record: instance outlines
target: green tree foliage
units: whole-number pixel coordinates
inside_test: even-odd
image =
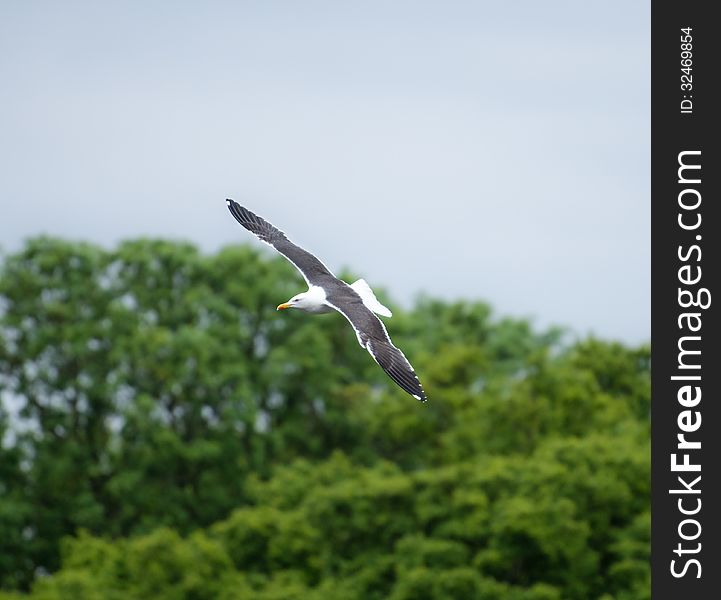
[[[569,341],[561,330],[535,331],[526,320],[496,319],[486,303],[421,299],[410,312],[396,307],[387,327],[420,372],[431,400],[423,406],[399,390],[358,346],[354,334],[340,315],[276,314],[275,306],[303,287],[299,275],[284,261],[247,247],[228,247],[208,257],[189,244],[144,239],[127,242],[112,250],[50,238],[37,238],[4,260],[0,272],[0,587],[0,600],[113,599],[393,599],[627,600],[649,598],[649,350],[593,339]]]

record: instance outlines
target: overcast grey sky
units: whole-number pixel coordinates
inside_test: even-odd
[[[637,343],[650,338],[650,3],[613,1],[432,2],[269,1],[263,2],[0,2],[0,243],[5,251],[17,250],[27,236],[45,233],[111,245],[122,239],[143,235],[189,239],[210,252],[227,243],[255,241],[229,216],[223,198],[232,197],[274,223],[336,270],[347,266],[406,305],[421,291],[444,298],[487,299],[499,314],[532,318],[539,327],[557,323],[577,331]]]

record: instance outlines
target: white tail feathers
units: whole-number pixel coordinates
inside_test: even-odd
[[[376,314],[387,317],[392,317],[392,312],[386,307],[380,303],[370,287],[364,279],[359,279],[350,285],[360,296],[365,306]]]

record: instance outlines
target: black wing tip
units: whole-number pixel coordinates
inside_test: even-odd
[[[226,199],[226,204],[231,213],[236,219],[240,223],[247,228],[246,221],[250,220],[257,219],[257,216],[247,209],[231,198]]]
[[[236,220],[239,223],[246,229],[257,236],[260,240],[273,245],[274,242],[285,238],[285,234],[257,215],[233,200],[227,197],[226,203],[231,214]]]
[[[419,381],[417,376],[411,367],[410,371],[400,373],[393,369],[385,369],[387,374],[391,377],[400,388],[417,400],[423,403],[427,402],[428,398],[426,393]],[[407,376],[412,375],[415,381],[410,380]]]
[[[373,343],[369,342],[366,347],[373,358],[393,381],[404,391],[420,402],[425,403],[428,401],[428,397],[411,365],[406,358],[402,351],[391,343],[389,338],[384,341],[380,341],[380,345],[376,348]],[[398,357],[402,357],[402,362],[396,362]]]
[[[417,387],[413,386],[414,389],[404,386],[400,386],[413,397],[422,403],[426,403],[428,401],[428,397],[420,382],[413,371],[413,375],[417,383]]]
[[[425,403],[429,400],[425,392],[422,388],[417,391],[411,391],[407,389],[403,388],[406,391],[413,397],[421,403]]]

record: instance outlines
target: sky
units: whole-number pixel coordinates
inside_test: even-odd
[[[636,1],[545,2],[419,1],[52,2],[11,0],[0,3],[0,245],[5,253],[19,250],[27,237],[48,234],[112,246],[121,240],[145,235],[190,240],[209,253],[234,242],[262,245],[236,224],[223,202],[229,196],[273,223],[336,271],[348,268],[407,307],[422,293],[446,299],[487,300],[499,316],[529,318],[539,328],[560,324],[580,336],[589,334],[634,344],[650,340],[650,4]]]

